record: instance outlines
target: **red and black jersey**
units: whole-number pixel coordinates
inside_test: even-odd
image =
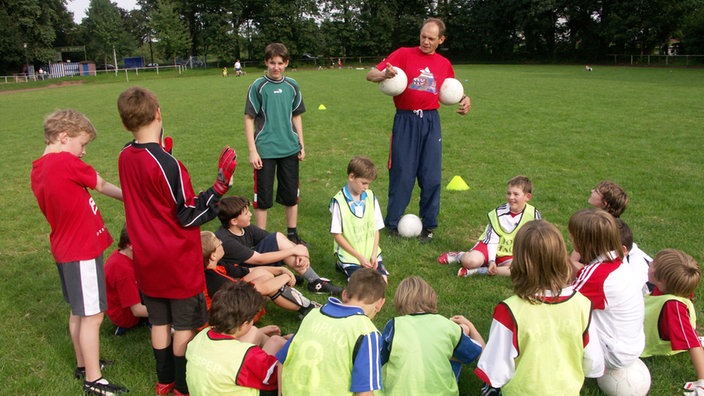
[[[216,216],[216,206],[221,196],[211,188],[195,196],[188,172],[182,163],[161,148],[158,143],[143,144],[132,142],[125,146],[120,154],[118,164],[124,202],[127,228],[133,248],[135,268],[138,282],[143,293],[150,297],[178,299],[191,297],[202,292],[205,286],[199,226]]]
[[[113,240],[105,226],[104,222],[95,202],[87,190],[96,188],[98,175],[96,171],[78,157],[68,152],[58,152],[44,155],[32,163],[31,178],[31,187],[41,210],[51,227],[50,241],[52,253],[56,262],[61,263],[92,259],[101,255],[109,247]]]

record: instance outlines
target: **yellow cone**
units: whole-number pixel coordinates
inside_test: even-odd
[[[447,190],[456,191],[465,191],[470,189],[470,188],[465,181],[458,175],[453,177],[451,181],[448,184],[446,188]]]
[[[318,108],[318,110],[326,110],[326,106],[322,104],[320,104]]]

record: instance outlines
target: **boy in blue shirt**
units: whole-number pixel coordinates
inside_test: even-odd
[[[334,238],[334,251],[337,266],[349,278],[353,272],[361,268],[371,268],[376,270],[387,279],[388,272],[384,266],[379,245],[379,230],[385,227],[379,204],[375,194],[369,189],[369,185],[376,179],[377,173],[375,165],[369,158],[358,156],[350,161],[347,168],[348,182],[332,199],[330,206],[332,218],[330,231]]]
[[[304,318],[297,332],[276,355],[279,362],[283,364],[280,383],[282,395],[346,395],[368,393],[381,389],[381,364],[380,355],[381,335],[371,320],[381,309],[385,301],[384,294],[387,286],[381,274],[369,268],[362,268],[352,274],[347,287],[343,292],[341,301],[334,297],[329,297],[328,303],[321,308],[315,308]]]

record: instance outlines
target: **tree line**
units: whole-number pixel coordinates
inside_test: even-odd
[[[81,61],[84,57],[97,63],[112,63],[113,53],[120,59],[127,56],[142,56],[150,63],[171,63],[193,56],[230,63],[235,59],[260,60],[266,44],[276,41],[287,45],[294,59],[299,59],[304,54],[323,58],[383,56],[401,45],[418,45],[418,31],[423,19],[429,16],[441,17],[447,25],[447,40],[440,50],[455,62],[606,62],[608,54],[662,54],[674,51],[679,54],[704,54],[704,0],[385,0],[142,0],[138,0],[138,9],[125,11],[109,0],[91,0],[86,17],[77,25],[66,7],[66,0],[0,0],[0,73],[21,72],[24,62],[39,65],[57,61],[55,47],[85,46],[85,53],[65,53],[63,57]]]

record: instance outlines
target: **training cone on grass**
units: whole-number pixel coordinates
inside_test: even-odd
[[[446,188],[447,190],[456,191],[465,191],[470,189],[470,188],[465,181],[458,175],[453,177],[451,181],[448,184]]]
[[[326,106],[322,104],[320,104],[318,108],[318,110],[326,110]]]

